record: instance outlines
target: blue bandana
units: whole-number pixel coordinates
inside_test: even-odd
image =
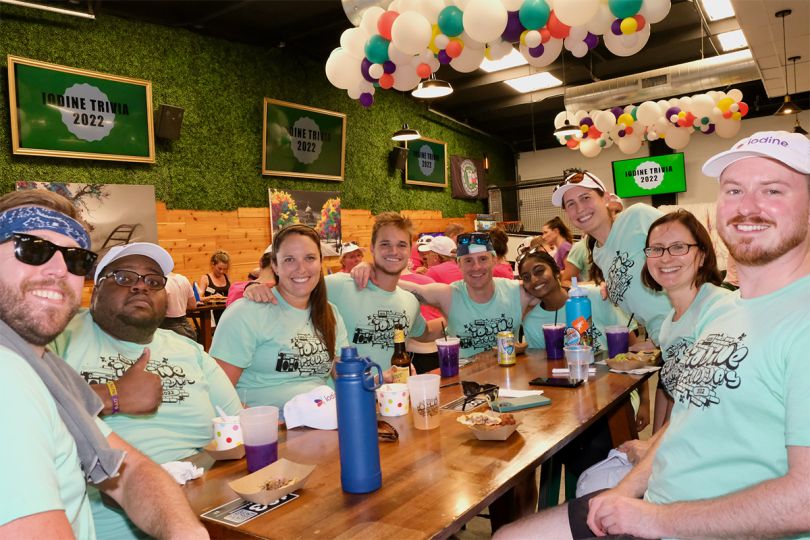
[[[79,222],[60,212],[39,206],[24,206],[10,209],[0,214],[0,241],[5,241],[16,233],[25,233],[38,230],[49,230],[66,236],[74,240],[84,249],[90,249],[90,238],[84,228]]]

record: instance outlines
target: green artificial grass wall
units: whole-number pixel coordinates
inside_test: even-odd
[[[0,4],[0,52],[2,65],[2,110],[0,114],[0,194],[13,190],[15,181],[43,181],[89,183],[154,184],[157,198],[166,202],[169,208],[221,210],[268,206],[267,188],[342,191],[342,207],[372,210],[434,209],[451,218],[484,211],[482,202],[451,199],[449,186],[445,189],[405,186],[400,173],[389,168],[388,155],[395,144],[389,136],[406,122],[426,136],[448,142],[448,156],[489,157],[491,185],[514,182],[514,154],[508,146],[427,111],[425,106],[393,90],[376,92],[374,106],[368,110],[326,81],[323,63],[315,62],[289,49],[265,49],[202,36],[186,31],[101,15],[96,21],[84,21]],[[151,165],[41,157],[12,156],[8,106],[7,53],[62,65],[152,81],[154,109],[161,103],[185,108],[180,140],[156,143],[156,163]],[[344,183],[261,176],[262,103],[265,96],[347,114],[346,172]]]

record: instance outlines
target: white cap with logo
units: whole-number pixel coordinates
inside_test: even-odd
[[[159,245],[147,242],[136,242],[132,243],[113,247],[105,254],[97,264],[94,276],[94,282],[98,283],[100,275],[105,268],[115,261],[121,258],[132,255],[141,255],[149,258],[155,261],[160,267],[164,275],[168,275],[174,267],[174,262],[170,254],[163,248]]]
[[[766,157],[777,161],[803,174],[810,174],[810,140],[804,135],[782,131],[766,131],[755,133],[739,141],[729,150],[720,153],[710,158],[702,167],[702,171],[705,175],[719,178],[724,170],[730,165],[740,160],[752,157]]]
[[[451,239],[445,236],[435,236],[431,242],[418,246],[418,252],[426,252],[431,251],[447,257],[454,257],[456,250],[456,243]]]
[[[284,404],[284,418],[287,428],[292,428],[300,426],[306,426],[318,429],[329,430],[337,429],[337,416],[335,391],[327,386],[321,385],[307,392],[295,396]]]

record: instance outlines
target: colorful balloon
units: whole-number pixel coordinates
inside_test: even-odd
[[[373,63],[383,63],[389,59],[388,53],[388,49],[390,42],[379,34],[371,36],[365,46],[365,56]]]
[[[360,103],[363,107],[368,108],[373,104],[374,100],[373,95],[367,92],[365,92],[360,95],[359,100]]]
[[[549,19],[551,10],[545,0],[525,0],[519,11],[519,19],[522,25],[527,29],[538,29],[546,25]]]
[[[612,13],[618,18],[622,19],[633,16],[639,11],[642,6],[642,0],[609,0],[608,5]]]
[[[395,20],[400,14],[395,11],[386,11],[378,18],[377,23],[377,29],[378,33],[386,39],[390,41],[391,39],[391,28]]]
[[[521,34],[525,29],[520,20],[519,11],[510,11],[508,14],[507,24],[501,36],[504,41],[514,42],[519,40]]]
[[[463,13],[457,6],[447,6],[439,13],[438,22],[439,29],[446,35],[450,37],[456,37],[464,31],[463,20]]]
[[[547,26],[550,33],[552,37],[559,39],[563,39],[569,35],[571,27],[561,22],[557,17],[554,11],[551,11],[548,21]]]

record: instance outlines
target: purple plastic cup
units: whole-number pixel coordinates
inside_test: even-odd
[[[445,338],[440,338],[435,341],[437,347],[441,377],[452,377],[458,375],[459,371],[460,339],[456,337],[449,337]]]
[[[565,325],[561,323],[555,324],[543,324],[543,331],[546,347],[546,354],[548,359],[560,359],[564,358],[564,341]]]
[[[608,350],[608,357],[613,358],[619,354],[626,353],[628,352],[629,344],[629,330],[626,326],[620,325],[614,325],[605,327]]]

